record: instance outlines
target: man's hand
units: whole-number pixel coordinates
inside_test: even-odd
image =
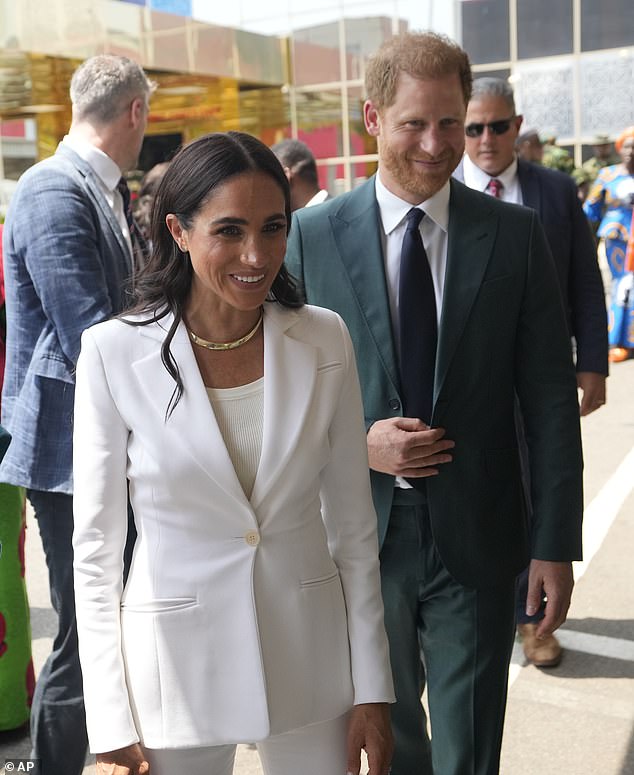
[[[427,425],[417,418],[403,418],[399,417],[376,421],[369,429],[367,435],[369,462],[370,468],[377,471],[407,478],[420,478],[433,476],[439,473],[438,465],[452,461],[452,456],[445,452],[454,447],[454,442],[443,438],[445,433],[443,428],[430,429]]]
[[[347,748],[347,775],[359,775],[362,749],[366,751],[369,768],[368,775],[387,775],[393,752],[393,741],[390,720],[390,712],[388,703],[370,703],[352,706],[348,727]]]
[[[586,416],[605,404],[606,400],[606,379],[605,375],[593,372],[577,372],[577,383],[578,387],[581,392],[580,411],[581,417]]]
[[[539,623],[536,637],[541,638],[553,633],[565,621],[570,603],[574,582],[572,567],[572,562],[552,562],[532,559],[530,563],[526,612],[528,616],[534,615],[539,609],[542,598],[542,587],[547,599],[544,618]]]
[[[97,775],[148,775],[150,772],[150,767],[147,761],[140,745],[136,743],[124,748],[105,753],[97,754],[96,759],[96,771]]]

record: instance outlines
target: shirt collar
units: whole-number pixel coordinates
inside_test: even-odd
[[[379,173],[375,177],[375,189],[382,225],[385,235],[389,235],[403,220],[413,205],[398,197],[388,190],[380,180]],[[445,232],[448,232],[450,187],[449,181],[435,194],[416,206],[423,211],[431,220]]]
[[[66,135],[61,141],[67,146],[76,153],[88,164],[103,183],[108,190],[114,191],[122,175],[120,168],[106,153],[90,143],[74,135]]]
[[[327,199],[328,195],[328,190],[319,190],[305,205],[305,207],[309,207],[317,205],[323,203]]]
[[[514,183],[517,173],[517,157],[514,156],[513,160],[510,165],[497,176],[491,176],[474,163],[466,153],[463,159],[464,178],[467,185],[480,191],[484,192],[493,177],[501,182],[503,186],[507,189]]]

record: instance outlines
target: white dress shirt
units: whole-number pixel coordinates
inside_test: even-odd
[[[504,201],[516,204],[523,204],[521,190],[517,170],[518,166],[516,157],[511,164],[497,176],[491,176],[475,164],[474,164],[466,153],[463,159],[464,182],[468,187],[486,193],[487,186],[493,177],[502,183],[502,194],[500,198]]]
[[[381,234],[390,307],[395,343],[398,353],[400,342],[400,336],[398,296],[402,242],[406,228],[406,215],[413,206],[390,192],[382,183],[377,174],[376,179],[376,196],[381,218]],[[423,218],[419,227],[429,262],[434,285],[438,323],[440,323],[447,256],[447,246],[449,211],[450,184],[448,182],[433,196],[416,206],[428,217]]]
[[[114,213],[132,257],[133,253],[132,243],[127,222],[124,211],[123,199],[117,188],[118,182],[122,176],[122,172],[118,165],[103,151],[90,143],[72,135],[66,135],[62,141],[65,145],[79,155],[92,169],[103,194]]]
[[[328,191],[322,189],[317,192],[305,205],[305,207],[309,207],[317,205],[323,203],[328,197]]]
[[[413,205],[393,194],[384,186],[377,174],[375,187],[381,222],[381,235],[393,332],[397,353],[400,349],[399,302],[398,298],[402,242],[406,228],[406,216]],[[440,324],[447,256],[450,186],[448,181],[437,193],[417,206],[426,216],[421,221],[419,228],[430,266],[434,286],[438,324]],[[397,477],[394,486],[409,490],[412,486],[401,477]]]

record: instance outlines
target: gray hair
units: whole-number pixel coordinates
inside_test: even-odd
[[[514,116],[516,111],[513,89],[509,82],[505,79],[494,77],[482,77],[474,80],[471,99],[475,101],[484,97],[499,97],[503,99]]]
[[[140,66],[135,62],[125,57],[114,55],[98,55],[84,61],[73,74],[70,86],[70,95],[73,108],[73,116],[80,121],[90,119],[99,124],[108,124],[120,115],[134,98],[143,97],[147,100],[156,87],[155,83],[149,80]]]

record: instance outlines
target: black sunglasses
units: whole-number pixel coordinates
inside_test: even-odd
[[[494,135],[502,135],[508,131],[515,116],[513,115],[507,119],[499,120],[488,123],[474,123],[468,124],[465,128],[465,134],[471,138],[480,137],[483,133],[486,126]]]

